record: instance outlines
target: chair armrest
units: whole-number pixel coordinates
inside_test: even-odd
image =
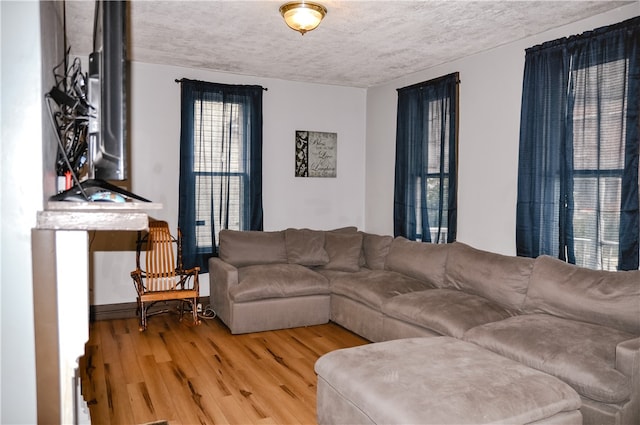
[[[143,282],[142,280],[144,276],[142,270],[138,268],[130,273],[130,275],[134,282],[134,286],[138,294],[138,295],[144,292],[144,287]]]
[[[186,269],[180,270],[180,274],[198,274],[200,270],[200,267],[196,266],[188,269]]]
[[[199,294],[199,275],[200,267],[196,266],[188,269],[177,269],[176,272],[181,277],[181,281],[178,285],[183,285],[183,289],[191,289],[196,290]],[[193,287],[189,288],[187,284],[191,279],[193,277]]]
[[[234,266],[224,261],[217,257],[211,257],[209,260],[210,301],[219,318],[228,326],[231,322],[231,300],[229,296],[229,289],[233,286],[238,284],[238,269]]]

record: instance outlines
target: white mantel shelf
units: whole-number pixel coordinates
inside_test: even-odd
[[[37,213],[37,228],[47,230],[82,230],[86,231],[97,230],[127,231],[148,229],[148,211],[158,210],[162,209],[162,203],[141,202],[107,203],[101,202],[49,202],[46,209]]]

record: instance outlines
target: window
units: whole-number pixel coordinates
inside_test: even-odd
[[[519,255],[534,257],[544,253],[587,268],[606,270],[629,270],[638,268],[640,231],[638,187],[638,94],[639,82],[638,47],[640,17],[566,39],[557,40],[526,50],[521,122],[517,217],[517,249]]]
[[[232,86],[182,79],[182,91],[179,226],[183,234],[183,249],[185,265],[199,265],[202,272],[207,272],[207,258],[216,255],[218,236],[221,229],[244,230],[262,230],[262,88],[257,86]]]
[[[456,210],[457,117],[458,73],[398,90],[398,108],[396,150],[396,172],[394,207],[394,234],[413,240],[436,243],[444,243],[453,242],[456,237]]]
[[[573,231],[575,263],[588,268],[608,270],[617,270],[619,253],[620,212],[625,153],[625,132],[626,110],[624,100],[629,95],[626,91],[625,70],[628,66],[627,60],[617,60],[572,71],[572,79],[575,85],[574,102],[572,114],[573,140]],[[603,76],[600,89],[595,89]]]
[[[224,103],[219,100],[194,100],[194,165],[196,200],[195,210],[196,218],[196,244],[198,252],[212,252],[214,242],[218,240],[219,229],[240,230],[244,227],[241,222],[240,207],[241,191],[248,176],[242,169],[244,151],[241,147],[243,138],[242,126],[239,122],[242,116],[242,105],[235,103]]]

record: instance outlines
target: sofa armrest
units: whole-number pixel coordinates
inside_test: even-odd
[[[620,423],[638,423],[640,420],[640,336],[633,339],[621,342],[616,347],[616,360],[615,365],[616,369],[625,375],[630,377],[631,381],[631,395],[630,400],[623,412]]]
[[[227,288],[227,289],[234,285],[238,284],[238,269],[234,266],[224,261],[217,257],[212,257],[209,261],[209,271],[211,275],[215,275],[216,278],[215,281],[217,285],[221,285]]]
[[[616,369],[625,375],[631,377],[638,376],[640,359],[640,337],[636,338],[619,343],[616,348]]]
[[[211,257],[209,261],[210,302],[218,317],[228,326],[231,322],[231,301],[229,295],[229,289],[233,286],[238,284],[238,269],[234,266],[224,261],[217,257]]]

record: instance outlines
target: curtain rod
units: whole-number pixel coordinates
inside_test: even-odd
[[[227,85],[225,84],[213,83],[197,80],[192,80],[184,78],[180,79],[175,79],[176,84],[177,83],[181,83],[184,81],[192,81],[201,83],[216,84],[223,85]],[[268,91],[268,88],[259,86],[261,87],[263,91]]]
[[[459,77],[459,72],[454,72],[449,74],[439,77],[426,81],[420,82],[415,84],[400,88],[396,89],[397,90],[420,88],[420,87],[432,84],[437,83],[445,79],[450,78],[454,76],[456,80],[456,84],[461,84],[461,81]]]

